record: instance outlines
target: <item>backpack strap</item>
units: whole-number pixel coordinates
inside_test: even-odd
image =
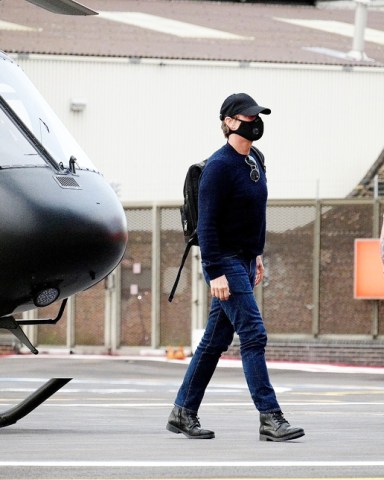
[[[191,248],[194,244],[197,233],[196,228],[195,230],[190,237],[187,243],[184,251],[179,269],[173,286],[169,296],[168,299],[169,302],[172,302],[175,293],[180,279],[181,273],[188,255]]]
[[[259,161],[264,171],[264,173],[266,173],[265,158],[263,153],[258,149],[254,146],[252,144],[251,149],[251,150],[256,156],[256,157]]]

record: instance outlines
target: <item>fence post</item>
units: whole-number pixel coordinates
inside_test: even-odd
[[[315,205],[314,239],[313,252],[313,293],[312,328],[312,333],[314,337],[318,336],[320,332],[320,266],[321,244],[321,204],[320,200],[316,200]]]
[[[120,269],[120,265],[112,272],[111,272],[105,280],[105,323],[104,327],[105,333],[105,347],[110,354],[115,354],[120,344],[119,325],[121,321],[121,292]]]
[[[23,325],[23,330],[33,345],[37,345],[38,343],[38,325],[25,325],[24,327]],[[27,311],[22,313],[22,319],[25,320],[34,320],[38,318],[38,309],[35,308],[35,309]]]
[[[73,295],[68,298],[67,306],[66,304],[67,313],[66,311],[67,317],[66,342],[66,346],[70,352],[75,346],[75,322],[76,310],[75,312],[76,304],[76,295]]]
[[[191,321],[192,330],[205,328],[207,316],[207,286],[204,279],[202,271],[201,262],[200,251],[199,247],[193,246],[191,250],[192,263],[191,282],[191,289],[192,293],[191,298],[192,306],[191,311],[191,315],[192,323]]]
[[[372,214],[373,218],[372,233],[373,238],[378,238],[380,234],[380,202],[377,195],[378,193],[377,190],[373,204],[373,210]],[[372,319],[371,332],[373,339],[377,338],[379,334],[379,300],[372,300]]]
[[[151,284],[152,298],[151,321],[151,346],[154,350],[160,346],[160,249],[161,227],[161,209],[157,204],[153,204],[152,209],[152,230],[153,234],[152,239],[152,261]]]
[[[202,336],[202,333],[206,325],[207,317],[207,300],[208,288],[204,279],[201,263],[200,248],[194,245],[191,250],[192,269],[191,274],[191,339],[192,353],[194,352]]]

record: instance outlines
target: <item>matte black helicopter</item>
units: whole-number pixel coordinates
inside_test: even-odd
[[[64,14],[71,15],[97,15],[97,12],[73,0],[25,0],[30,3],[43,8],[54,13]]]
[[[120,262],[125,252],[127,240],[127,228],[125,214],[121,204],[113,190],[72,137],[24,73],[10,57],[0,51],[0,328],[9,330],[34,353],[38,353],[23,331],[20,325],[35,324],[55,324],[62,317],[68,297],[91,287],[106,277]],[[72,379],[55,378],[51,380],[15,408],[0,414],[0,427],[11,425],[35,408]],[[26,0],[56,13],[83,15],[92,15],[97,13],[72,0]],[[27,320],[16,319],[15,314],[33,309],[45,307],[61,299],[59,311],[55,319]]]

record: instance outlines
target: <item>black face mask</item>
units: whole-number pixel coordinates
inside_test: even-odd
[[[238,120],[241,122],[239,128],[236,130],[230,130],[230,134],[234,133],[239,135],[244,138],[250,141],[255,141],[261,138],[263,134],[264,129],[264,125],[262,119],[258,116],[254,121],[250,121]]]

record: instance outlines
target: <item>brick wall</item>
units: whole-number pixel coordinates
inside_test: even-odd
[[[267,361],[304,362],[302,363],[322,363],[344,365],[380,367],[384,367],[384,342],[375,340],[358,342],[340,341],[335,341],[330,342],[318,341],[299,342],[297,341],[270,341],[267,346],[266,353]],[[227,353],[228,356],[235,358],[240,358],[240,351],[238,342],[235,342]]]

